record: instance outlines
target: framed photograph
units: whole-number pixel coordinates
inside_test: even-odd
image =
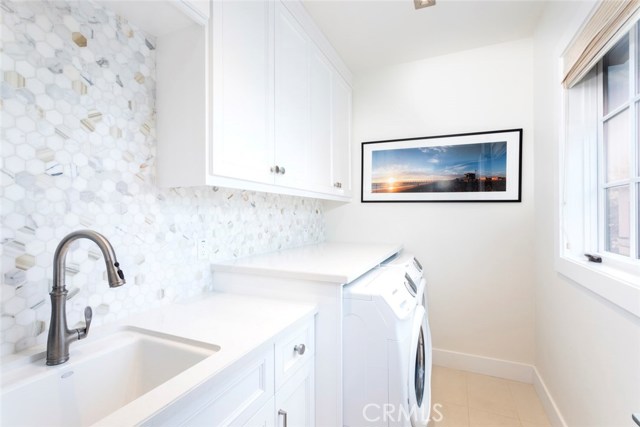
[[[498,131],[367,142],[362,142],[362,202],[521,202],[522,128]]]

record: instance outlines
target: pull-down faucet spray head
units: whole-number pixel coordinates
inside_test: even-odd
[[[105,260],[107,263],[107,274],[109,287],[114,288],[122,286],[126,283],[123,271],[120,268],[119,263],[115,260],[111,263],[109,261]]]

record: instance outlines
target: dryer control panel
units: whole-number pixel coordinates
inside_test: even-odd
[[[426,283],[423,272],[423,266],[413,254],[404,253],[386,263],[381,264],[383,268],[395,268],[403,271],[403,281],[407,289],[413,297],[417,298],[419,304],[426,306],[426,302],[425,289]]]

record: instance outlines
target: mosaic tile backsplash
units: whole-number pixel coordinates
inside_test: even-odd
[[[323,241],[324,223],[321,202],[309,199],[218,188],[160,189],[154,185],[155,153],[155,40],[118,15],[90,2],[2,1],[1,101],[2,126],[1,209],[2,222],[1,355],[11,354],[45,342],[49,319],[53,253],[60,239],[73,230],[91,228],[105,235],[113,245],[128,282],[118,289],[108,289],[100,251],[91,241],[77,241],[67,257],[68,319],[73,328],[81,319],[85,305],[94,308],[94,325],[115,321],[142,310],[182,298],[192,297],[210,288],[212,277],[209,262]],[[196,240],[207,240],[208,260],[197,260]]]

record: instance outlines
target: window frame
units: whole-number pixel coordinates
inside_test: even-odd
[[[640,318],[640,239],[638,235],[640,208],[640,149],[637,140],[640,129],[640,58],[640,22],[635,22],[612,43],[607,52],[625,35],[629,33],[629,95],[626,102],[603,116],[604,94],[602,66],[603,59],[599,59],[597,73],[591,71],[584,79],[584,84],[571,89],[562,89],[561,139],[558,167],[559,187],[556,257],[556,271]],[[632,149],[629,158],[631,168],[627,185],[630,190],[631,216],[631,232],[635,241],[630,241],[630,257],[616,254],[605,250],[605,240],[606,188],[612,187],[611,183],[606,183],[604,175],[604,122],[629,108],[630,142]],[[576,123],[569,123],[573,113],[570,109],[569,101],[572,90],[582,90],[578,97],[596,104],[588,107],[580,106],[583,121],[596,120],[594,124],[590,124],[573,136]],[[601,264],[587,261],[584,253],[598,254],[604,260]],[[579,224],[569,224],[566,219],[580,214]],[[580,166],[568,166],[567,161],[578,162]],[[572,188],[580,194],[566,195]],[[578,189],[575,182],[580,182],[586,188]],[[582,146],[575,150],[577,140]],[[577,152],[578,156],[570,157]]]

